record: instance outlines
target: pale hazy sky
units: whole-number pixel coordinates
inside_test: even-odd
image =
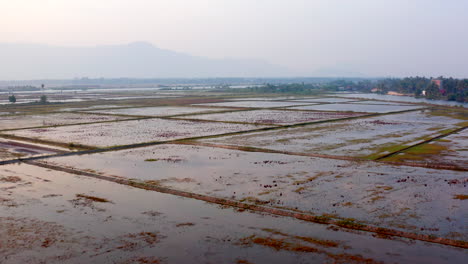
[[[258,58],[297,70],[306,75],[320,68],[334,67],[376,76],[437,75],[468,77],[468,0],[0,0],[0,42],[22,42],[72,46],[91,46],[105,44],[120,44],[137,41],[147,41],[161,48],[212,58]]]

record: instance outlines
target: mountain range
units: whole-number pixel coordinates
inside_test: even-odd
[[[215,77],[256,77],[293,76],[294,72],[284,67],[274,65],[262,60],[236,59],[212,59],[185,54],[159,48],[147,42],[135,42],[123,45],[112,45],[88,47],[65,47],[36,44],[0,43],[0,80],[53,79],[66,79],[79,77],[100,78],[115,78],[119,77],[138,78],[192,78]]]

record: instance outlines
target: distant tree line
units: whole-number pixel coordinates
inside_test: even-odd
[[[435,79],[422,77],[408,77],[401,79],[385,79],[377,81],[374,87],[377,91],[379,93],[385,94],[391,91],[397,92],[399,93],[413,95],[417,97],[424,97],[428,99],[434,99],[455,101],[462,102],[468,102],[468,79],[459,79],[439,77]],[[361,88],[367,90],[369,86]],[[440,81],[440,85],[436,81]]]
[[[405,78],[370,79],[352,80],[335,80],[324,83],[310,83],[272,84],[267,84],[263,86],[250,87],[239,89],[221,89],[218,91],[239,93],[241,92],[256,93],[273,93],[296,94],[310,94],[329,91],[347,91],[374,92],[382,94],[386,94],[392,92],[424,98],[431,99],[446,100],[462,102],[468,102],[468,79],[459,79],[439,77],[440,78],[412,77]],[[440,87],[439,84],[435,80],[440,81]]]
[[[273,94],[277,93],[286,94],[306,94],[317,93],[320,89],[319,85],[315,84],[295,83],[290,84],[279,84],[275,85],[271,84],[267,84],[262,86],[256,86],[244,88],[222,88],[217,90],[223,92],[246,93],[260,93]]]

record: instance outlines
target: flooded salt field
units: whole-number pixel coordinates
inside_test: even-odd
[[[450,135],[441,139],[435,140],[430,143],[412,148],[393,156],[386,158],[387,161],[408,162],[413,162],[425,164],[426,163],[433,163],[448,164],[454,166],[461,167],[468,170],[468,130],[464,130]]]
[[[214,95],[208,91],[160,91],[153,89],[126,92],[93,91],[67,94],[67,101],[88,95],[95,99],[82,103],[72,102],[0,106],[0,183],[0,263],[312,263],[461,263],[466,259],[468,206],[467,113],[463,108],[437,107],[402,101],[382,101],[378,98],[361,99],[339,98],[342,94],[307,96],[259,96]],[[119,98],[110,104],[104,98]],[[26,94],[20,98],[32,98],[33,94]]]
[[[357,101],[359,100],[349,99],[338,98],[326,97],[321,97],[321,98],[303,99],[296,99],[293,101],[300,102],[304,102],[321,103],[340,103]]]
[[[354,100],[353,102],[352,100],[352,104],[357,104],[374,105],[412,105],[412,103],[408,102],[392,102],[384,101],[368,100],[364,100],[358,101]]]
[[[0,139],[0,161],[4,161],[9,160],[20,158],[41,156],[55,154],[67,151],[64,149],[51,148],[51,147],[44,145],[35,144],[27,143],[27,144],[19,141]]]
[[[109,109],[116,108],[120,108],[123,106],[119,105],[108,105],[105,104],[101,105],[92,105],[88,107],[74,107],[59,109],[62,111],[81,111],[92,110]],[[128,106],[126,107],[130,107],[132,106]]]
[[[261,128],[264,126],[242,124],[238,124],[207,122],[197,122],[178,120],[157,119],[148,119],[105,123],[82,125],[19,130],[4,133],[7,134],[22,137],[31,137],[35,139],[68,144],[69,143],[95,147],[106,147],[158,141],[165,141],[179,139],[213,135],[252,130]]]
[[[181,263],[194,262],[243,263],[252,261],[266,263],[283,263],[292,261],[296,263],[338,263],[425,262],[430,261],[443,262],[447,259],[460,262],[466,255],[462,249],[418,241],[403,239],[392,240],[375,237],[366,232],[344,232],[339,228],[330,228],[325,225],[310,223],[293,219],[273,217],[264,214],[225,208],[195,200],[143,190],[91,178],[45,169],[23,164],[3,166],[0,170],[0,182],[4,191],[1,196],[0,211],[0,242],[5,246],[0,249],[3,263],[34,263],[38,262],[57,263],[109,262],[130,263]],[[6,241],[19,241],[14,243]]]
[[[366,223],[383,224],[408,231],[427,229],[424,233],[448,236],[453,235],[457,238],[463,231],[462,225],[454,225],[450,223],[462,223],[467,216],[466,211],[467,207],[462,205],[462,201],[454,200],[453,196],[463,192],[464,188],[462,184],[452,186],[448,189],[449,184],[441,185],[443,181],[462,180],[465,173],[444,171],[444,177],[440,177],[438,171],[434,170],[389,166],[380,166],[376,164],[356,164],[352,162],[266,153],[256,153],[197,146],[169,145],[73,157],[54,158],[45,161],[51,164],[111,175],[116,175],[170,188],[241,201],[320,214],[334,215],[341,218],[353,218]],[[411,175],[408,181],[401,182],[401,175]]]
[[[424,108],[420,106],[414,106],[392,105],[374,105],[368,104],[364,105],[360,104],[354,104],[348,103],[346,104],[327,104],[300,106],[294,107],[290,107],[290,109],[304,110],[327,111],[343,111],[358,112],[381,113],[386,113],[410,110]]]
[[[117,120],[123,120],[127,118],[123,117],[108,116],[87,114],[67,113],[54,113],[52,114],[22,115],[18,115],[0,116],[0,130],[16,129],[23,128],[35,127],[50,126],[55,126],[69,124],[89,123],[96,122],[101,122]]]
[[[193,119],[207,120],[250,123],[267,124],[275,124],[284,125],[302,123],[313,122],[325,120],[329,120],[353,117],[362,115],[363,114],[351,113],[342,113],[320,112],[294,111],[276,110],[254,110],[252,111],[239,111],[227,113],[211,114],[204,114],[191,116],[187,117]],[[179,118],[184,118],[183,116]]]
[[[229,107],[234,107],[255,108],[268,108],[287,107],[301,105],[312,105],[315,103],[299,102],[287,102],[265,101],[235,101],[233,102],[209,103],[207,104],[197,104],[200,105],[210,106]]]
[[[398,150],[429,138],[434,137],[447,130],[455,129],[466,126],[464,119],[454,118],[449,115],[436,115],[440,112],[426,111],[413,112],[367,118],[362,118],[291,128],[238,135],[202,140],[204,142],[242,146],[250,146],[285,151],[311,153],[368,158],[376,158],[382,155]]]
[[[468,104],[467,103],[463,103],[451,101],[435,100],[430,100],[422,98],[416,98],[409,96],[382,95],[380,94],[358,93],[349,93],[339,94],[339,93],[335,96],[349,98],[367,99],[371,99],[387,101],[401,102],[418,103],[422,103],[439,105],[454,106],[460,106],[466,108]]]
[[[379,264],[468,264],[468,39],[466,35],[468,1],[408,1],[270,0],[256,1],[202,0],[10,1],[0,3],[0,264]]]
[[[98,111],[94,110],[90,111],[98,114],[110,114],[123,115],[146,116],[167,116],[187,114],[202,113],[214,112],[218,111],[227,110],[229,109],[217,108],[213,108],[191,107],[146,107],[144,108],[128,108],[122,109],[100,110]]]
[[[233,101],[246,101],[244,100],[253,101],[279,101],[292,100],[297,99],[306,100],[314,98],[315,97],[310,97],[292,96],[275,96],[273,97],[255,97],[237,98],[231,98],[228,100]]]

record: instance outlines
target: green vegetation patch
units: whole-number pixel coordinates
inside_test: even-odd
[[[397,152],[410,146],[402,144],[386,143],[388,144],[384,144],[372,149],[372,150],[374,154],[369,155],[363,158],[370,160],[375,160],[385,155]]]
[[[426,159],[431,156],[441,155],[443,152],[450,151],[448,147],[443,145],[438,144],[434,142],[430,143],[419,145],[409,149],[399,155],[395,155],[384,159],[385,161],[389,161],[396,162],[408,160],[413,161],[418,161]]]
[[[346,219],[341,220],[337,222],[336,221],[336,225],[343,227],[352,228],[361,228],[366,226],[360,223],[355,222],[356,220],[352,218],[348,218]]]
[[[461,120],[468,121],[468,112],[458,111],[449,110],[443,109],[436,109],[428,112],[429,115],[436,116],[447,117]]]

